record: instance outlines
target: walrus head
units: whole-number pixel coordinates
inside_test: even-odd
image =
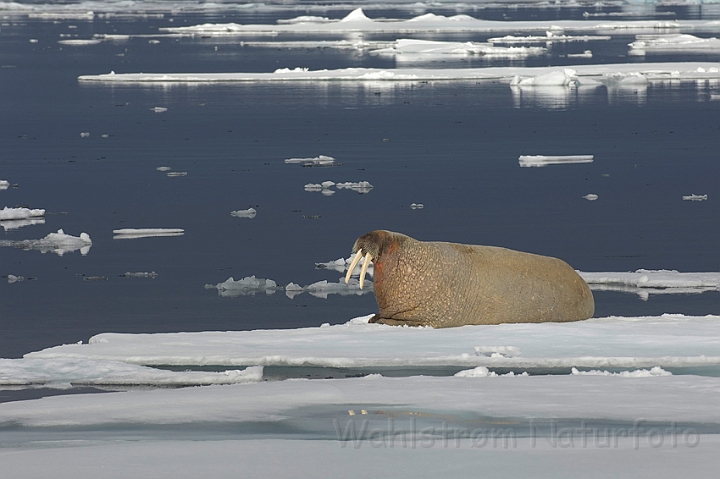
[[[377,265],[382,263],[385,258],[396,253],[400,245],[411,238],[403,234],[382,230],[375,230],[358,238],[353,245],[352,252],[355,256],[348,268],[345,279],[346,284],[347,284],[354,269],[364,256],[364,260],[359,279],[359,286],[362,290],[364,283],[364,279],[368,267],[371,261]]]

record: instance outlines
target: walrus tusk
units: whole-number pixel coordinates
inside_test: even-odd
[[[372,260],[372,256],[369,252],[365,255],[363,264],[361,270],[359,280],[359,288],[361,289],[363,288],[364,280],[365,275],[369,265]]]
[[[345,283],[347,284],[348,283],[354,269],[356,267],[362,256],[362,250],[358,250],[356,254],[348,268],[345,278]]]

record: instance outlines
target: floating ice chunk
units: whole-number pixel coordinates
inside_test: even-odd
[[[365,15],[362,8],[357,8],[351,12],[346,16],[340,20],[341,23],[358,22],[374,22]]]
[[[159,113],[166,112],[168,109],[165,107],[161,107],[157,106],[155,107],[150,109],[150,110],[156,112],[154,113]]]
[[[684,196],[681,198],[686,201],[702,201],[707,200],[708,196],[707,194],[705,195],[699,195],[694,194],[690,195]]]
[[[86,138],[90,136],[90,133],[88,132],[81,132],[80,135],[82,138]]]
[[[149,386],[174,387],[233,384],[256,382],[262,381],[263,366],[252,366],[242,370],[229,370],[217,372],[199,371],[171,371],[117,361],[95,361],[83,359],[66,358],[65,360],[29,359],[0,359],[0,386],[40,386],[54,388],[66,388],[74,386],[105,386],[126,387]]]
[[[161,166],[156,168],[157,171],[165,172],[170,171],[173,169],[170,167],[164,166]]]
[[[481,377],[513,377],[517,376],[519,377],[528,376],[527,371],[517,375],[512,371],[508,373],[500,375],[490,370],[484,366],[479,366],[472,369],[460,371],[453,376],[458,377],[472,378]]]
[[[566,35],[551,31],[547,31],[545,36],[510,36],[488,38],[487,42],[495,44],[515,44],[522,43],[526,44],[571,42],[581,42],[605,40],[610,40],[611,36],[592,35],[590,36],[574,36]]]
[[[410,206],[411,209],[423,209],[425,205],[417,203],[412,203]]]
[[[4,207],[0,212],[0,221],[11,220],[21,220],[42,217],[45,215],[45,209],[31,209],[22,207],[14,208]]]
[[[170,228],[141,228],[137,229],[133,228],[126,228],[122,229],[112,230],[115,235],[112,239],[134,239],[148,237],[156,237],[179,236],[184,235],[184,229]]]
[[[676,52],[689,53],[697,53],[720,52],[720,40],[716,38],[699,38],[693,35],[687,34],[672,34],[670,35],[637,35],[635,41],[629,44],[630,49],[629,54],[634,55],[659,54]]]
[[[279,24],[288,24],[311,23],[319,24],[322,23],[328,23],[337,22],[338,20],[326,17],[310,16],[305,15],[289,19],[278,19],[277,22]]]
[[[232,276],[225,281],[214,285],[205,285],[206,289],[216,288],[221,296],[226,297],[230,297],[250,295],[254,296],[257,293],[274,294],[276,290],[280,289],[275,281],[268,279],[257,278],[253,275],[236,281]]]
[[[127,272],[119,276],[122,276],[120,277],[133,278],[155,278],[159,275],[154,271],[150,272]]]
[[[239,210],[231,211],[231,215],[235,217],[244,218],[254,218],[258,212],[253,208],[252,207],[245,210]]]
[[[341,273],[345,273],[347,269],[352,262],[354,255],[352,255],[347,258],[340,258],[334,261],[322,263],[315,263],[316,269],[327,269],[336,271]],[[362,264],[366,260],[362,259],[355,267],[352,273],[352,276],[359,276]],[[366,275],[373,276],[373,263],[371,262],[368,267]]]
[[[642,300],[646,300],[650,294],[683,294],[700,293],[720,290],[720,273],[705,272],[683,273],[672,270],[648,270],[640,269],[634,272],[578,272],[588,284],[592,290],[607,290],[639,294]]]
[[[0,180],[0,190],[4,190],[9,188],[10,184],[7,180]]]
[[[182,177],[187,176],[187,172],[177,172],[169,171],[165,174],[169,177]]]
[[[670,376],[673,374],[657,366],[655,366],[649,370],[644,369],[629,371],[613,372],[601,370],[580,371],[574,367],[570,370],[572,375],[590,376],[613,376],[639,378],[646,377]]]
[[[72,46],[78,46],[93,45],[98,44],[103,41],[99,39],[64,39],[57,42],[60,44]]]
[[[532,77],[524,77],[517,76],[511,81],[511,86],[534,87],[561,86],[569,86],[578,85],[581,83],[575,70],[566,68],[567,69],[553,71]]]
[[[592,58],[593,56],[592,51],[590,50],[586,50],[581,53],[579,53],[567,54],[567,58]]]
[[[540,167],[548,165],[584,163],[589,163],[594,161],[594,155],[579,155],[557,156],[531,155],[520,155],[518,160],[521,167]]]
[[[26,279],[22,276],[17,276],[12,274],[8,274],[7,277],[9,285],[10,284],[23,281]]]
[[[374,188],[369,182],[365,181],[355,183],[351,182],[339,183],[335,184],[337,189],[350,189],[357,192],[361,194],[365,194],[370,192]]]
[[[0,240],[0,246],[14,247],[26,250],[37,250],[43,253],[50,252],[56,253],[60,256],[68,252],[79,250],[82,255],[86,255],[91,248],[92,242],[88,234],[83,232],[77,237],[65,234],[61,228],[55,233],[51,233],[42,239],[34,240],[22,240],[18,241]]]
[[[540,47],[499,47],[489,43],[459,42],[433,41],[409,39],[398,39],[393,46],[376,50],[369,51],[370,54],[385,55],[444,55],[448,54],[457,55],[476,55],[498,57],[514,57],[518,58],[536,55],[543,55],[547,53],[547,49]]]
[[[594,194],[586,194],[588,195],[584,195],[583,198],[589,201],[594,201],[598,199],[598,195]]]
[[[321,166],[336,166],[335,158],[329,156],[321,155],[317,156],[319,157],[309,158],[295,158],[285,159],[285,163],[288,164],[299,163],[306,167]]]
[[[286,287],[286,296],[292,299],[295,296],[304,292],[307,292],[313,296],[320,298],[325,299],[331,294],[338,294],[342,296],[355,295],[361,295],[373,292],[372,286],[372,282],[366,280],[362,291],[359,287],[359,282],[356,278],[351,278],[346,285],[343,277],[336,283],[332,283],[324,280],[302,287],[294,283],[289,283]]]

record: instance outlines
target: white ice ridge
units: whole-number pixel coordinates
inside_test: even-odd
[[[366,181],[354,182],[343,182],[337,183],[329,180],[318,184],[311,183],[304,185],[305,191],[314,192],[320,192],[328,197],[336,192],[330,188],[335,187],[337,190],[346,189],[352,190],[360,194],[367,194],[373,189],[373,185]]]
[[[120,229],[113,230],[114,235],[113,239],[133,239],[149,237],[160,237],[179,236],[184,235],[184,229],[170,228],[126,228]]]
[[[142,73],[83,75],[77,78],[80,82],[127,83],[190,83],[227,82],[350,81],[354,82],[377,81],[413,82],[418,81],[469,81],[496,80],[523,86],[531,86],[535,81],[529,79],[540,78],[536,84],[551,86],[575,85],[582,86],[614,85],[629,82],[634,84],[668,80],[687,81],[720,80],[720,69],[715,62],[675,62],[671,63],[638,63],[575,65],[571,68],[547,67],[502,67],[433,69],[429,68],[404,68],[388,69],[366,68],[351,68],[331,70],[310,70],[306,68],[279,69],[271,73],[238,72],[234,73]]]
[[[518,160],[521,167],[540,167],[548,165],[568,164],[579,163],[589,163],[594,161],[594,155],[578,155],[556,156],[534,155],[520,155]]]
[[[634,272],[579,272],[580,276],[586,281],[592,290],[610,290],[635,293],[645,298],[650,294],[674,294],[700,293],[708,291],[720,291],[720,272],[691,272],[685,273],[672,270],[650,270],[640,269]]]
[[[371,50],[369,54],[384,55],[410,55],[414,56],[435,55],[475,55],[489,57],[503,57],[520,58],[543,55],[547,53],[547,49],[542,47],[505,47],[495,46],[491,43],[461,42],[435,41],[408,39],[399,39],[391,46],[386,48]]]
[[[257,210],[256,210],[252,207],[245,210],[235,210],[230,213],[232,216],[242,218],[254,218],[257,214]]]
[[[4,207],[0,212],[0,221],[11,220],[21,220],[42,217],[45,215],[45,209],[31,209],[23,207],[13,208],[8,207]]]
[[[305,167],[318,166],[336,166],[335,158],[329,156],[321,155],[317,156],[319,157],[309,158],[291,158],[283,160],[287,164],[300,164]]]
[[[0,240],[0,246],[13,247],[26,250],[37,250],[43,253],[52,252],[61,256],[66,253],[79,250],[82,255],[87,255],[92,245],[91,237],[86,233],[81,233],[79,237],[65,234],[63,230],[59,229],[57,233],[49,233],[45,238],[34,240],[19,240],[15,241],[9,240]]]
[[[318,269],[327,269],[339,272],[344,274],[351,263],[355,255],[351,255],[347,258],[338,258],[337,260],[326,262],[315,263],[315,267]],[[356,265],[352,273],[352,276],[359,276],[361,269],[361,267],[365,260],[364,259]],[[368,266],[366,274],[369,276],[373,276],[374,266],[372,262]]]
[[[655,35],[637,35],[635,41],[629,44],[630,49],[629,54],[634,55],[660,54],[675,53],[715,53],[720,52],[720,39],[714,37],[708,38],[701,38],[688,34],[678,34],[664,35],[659,34]]]
[[[232,384],[261,381],[264,369],[260,366],[249,367],[243,370],[228,370],[219,372],[179,371],[164,370],[117,361],[98,361],[83,359],[75,359],[57,362],[45,359],[0,359],[0,388],[25,386],[63,388],[75,386],[167,386],[179,387],[218,384]]]
[[[89,343],[58,346],[25,355],[28,359],[82,359],[124,361],[132,364],[190,366],[310,366],[348,368],[363,367],[423,367],[432,366],[536,368],[586,368],[601,369],[616,368],[631,369],[659,367],[720,367],[720,315],[699,317],[667,314],[653,317],[609,317],[566,323],[481,325],[442,329],[395,327],[368,323],[371,316],[356,318],[345,324],[300,329],[150,334],[125,334],[105,333],[90,338]]]
[[[348,295],[360,295],[373,292],[372,282],[366,282],[367,286],[360,290],[358,280],[353,278],[346,284],[342,278],[336,284],[324,280],[304,286],[299,285],[292,282],[285,286],[278,286],[274,280],[270,279],[257,278],[254,275],[237,280],[232,277],[221,283],[215,285],[209,284],[204,285],[206,289],[217,289],[221,297],[229,297],[253,295],[258,293],[273,294],[277,291],[284,291],[290,299],[305,292],[317,297],[325,299],[331,294]]]
[[[427,32],[437,33],[504,32],[540,32],[564,30],[605,33],[635,31],[676,30],[676,31],[715,26],[712,21],[702,20],[665,21],[651,20],[598,21],[584,20],[502,21],[484,20],[465,15],[446,16],[428,13],[406,20],[398,20],[386,19],[379,21],[368,18],[361,8],[357,8],[339,21],[329,21],[325,17],[317,21],[312,18],[307,18],[303,21],[268,24],[209,23],[191,26],[159,28],[161,32],[190,35],[219,36],[234,36],[266,34],[270,35],[285,34],[313,34],[366,32],[371,33],[398,33],[403,34]]]

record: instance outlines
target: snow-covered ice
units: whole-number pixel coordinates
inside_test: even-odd
[[[714,37],[708,38],[702,38],[689,34],[673,34],[669,35],[637,35],[635,41],[629,44],[630,49],[629,54],[634,55],[662,54],[673,53],[713,53],[720,52],[720,40]]]
[[[291,158],[283,160],[287,164],[300,164],[305,167],[322,166],[338,166],[339,164],[335,162],[335,158],[328,156],[324,155],[320,155],[312,158]]]
[[[61,256],[66,253],[79,250],[82,255],[87,255],[92,245],[91,237],[86,233],[81,233],[79,237],[66,234],[60,229],[55,233],[50,233],[42,239],[32,240],[34,239],[24,240],[0,240],[0,246],[11,247],[27,250],[37,250],[43,253],[52,252]]]
[[[712,291],[720,291],[720,273],[712,272],[680,272],[673,270],[647,270],[641,269],[634,272],[578,272],[593,290],[607,290],[634,293],[639,295],[643,299],[647,299],[650,294],[694,294]]]
[[[45,209],[31,209],[23,207],[13,208],[5,206],[0,212],[0,221],[11,220],[16,220],[31,219],[45,216]]]
[[[370,316],[355,319],[340,325],[303,329],[153,334],[102,334],[92,337],[88,344],[63,345],[28,354],[26,358],[112,360],[144,365],[206,366],[304,366],[354,368],[382,367],[411,368],[440,366],[526,368],[651,368],[655,366],[670,368],[710,367],[720,372],[720,316],[663,315],[654,317],[611,317],[568,323],[481,325],[442,329],[395,327],[368,323]]]
[[[172,228],[125,228],[113,230],[114,235],[115,233],[114,239],[133,239],[151,237],[160,237],[179,236],[184,235],[184,229]]]
[[[368,53],[377,55],[404,56],[410,55],[415,56],[456,55],[475,55],[489,57],[522,58],[547,54],[547,49],[542,47],[506,47],[496,46],[491,43],[460,42],[435,41],[411,39],[398,39],[392,46],[380,49],[372,50]]]
[[[243,210],[235,210],[230,213],[233,217],[246,218],[254,218],[257,214],[257,209],[256,211],[253,207]]]
[[[521,167],[540,167],[548,165],[570,164],[583,163],[589,163],[594,161],[594,155],[573,155],[557,156],[535,155],[520,155],[518,160]]]

